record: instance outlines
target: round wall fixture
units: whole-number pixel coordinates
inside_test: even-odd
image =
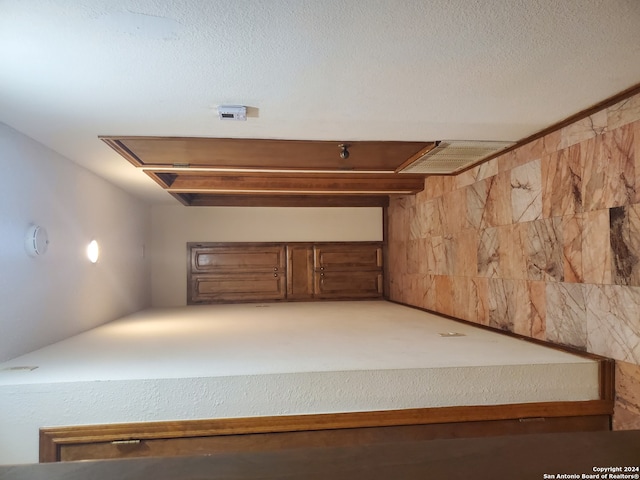
[[[43,227],[36,225],[31,225],[28,230],[25,240],[25,247],[29,256],[35,257],[44,254],[47,250],[49,242],[47,232]]]

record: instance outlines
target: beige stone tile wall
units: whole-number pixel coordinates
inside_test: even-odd
[[[610,357],[618,360],[615,428],[640,428],[640,95],[636,95],[524,146],[456,176],[434,176],[426,179],[423,193],[393,198],[389,207],[390,299],[468,320]]]

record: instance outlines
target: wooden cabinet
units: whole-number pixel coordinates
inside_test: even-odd
[[[375,243],[359,244],[319,244],[314,246],[314,297],[319,298],[373,298],[380,297],[383,291],[382,276],[382,245]]]
[[[284,244],[266,243],[188,243],[188,304],[265,301],[290,301],[324,299],[352,299],[381,297],[383,292],[382,247],[381,242],[334,242],[312,243],[293,242]]]
[[[286,295],[286,276],[285,249],[284,245],[270,244],[189,244],[188,303],[215,303],[272,300],[283,300]]]

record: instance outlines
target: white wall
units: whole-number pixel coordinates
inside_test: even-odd
[[[3,178],[0,201],[0,362],[55,342],[126,314],[145,308],[150,305],[149,261],[143,257],[143,246],[148,240],[150,214],[148,206],[123,191],[40,144],[5,125],[0,123],[0,169]],[[25,253],[24,240],[28,228],[31,223],[46,227],[50,242],[47,254],[32,259]],[[102,252],[100,260],[95,266],[86,260],[85,247],[93,237],[100,242]]]
[[[364,208],[248,207],[187,207],[177,206],[152,206],[151,278],[152,290],[152,305],[156,307],[179,306],[186,305],[187,261],[186,242],[227,242],[332,241],[379,241],[383,239],[382,208]]]

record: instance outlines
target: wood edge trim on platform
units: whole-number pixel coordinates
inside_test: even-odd
[[[358,428],[419,425],[532,418],[569,417],[601,415],[611,415],[614,403],[604,400],[587,401],[526,403],[497,405],[443,407],[382,411],[337,413],[333,414],[311,414],[284,416],[250,417],[196,420],[149,422],[40,428],[40,462],[52,462],[60,460],[58,453],[60,445],[105,442],[120,440],[176,438],[193,437],[328,430]]]

